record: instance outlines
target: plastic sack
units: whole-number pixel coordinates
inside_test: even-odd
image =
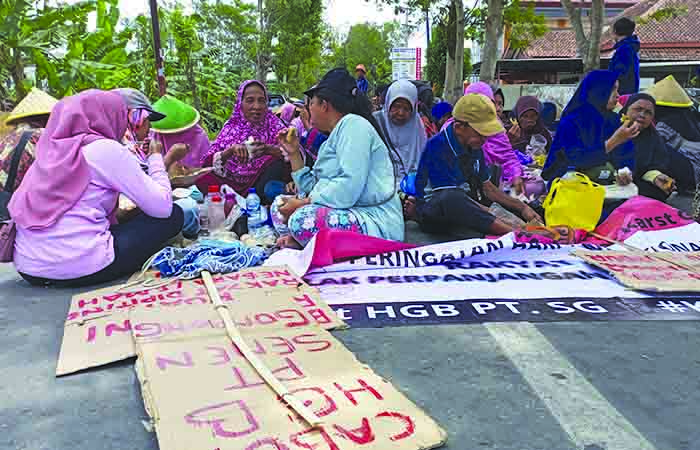
[[[550,191],[543,204],[545,211],[545,219],[547,226],[554,226],[565,225],[575,229],[582,229],[590,232],[595,229],[601,216],[605,197],[605,190],[602,186],[592,182],[586,175],[577,172],[570,178],[558,178],[553,181]]]

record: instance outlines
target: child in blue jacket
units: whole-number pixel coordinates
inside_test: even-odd
[[[639,38],[634,33],[636,27],[635,22],[627,18],[621,18],[614,23],[613,28],[616,41],[615,52],[609,64],[609,70],[618,74],[619,86],[619,91],[620,95],[633,94],[639,92],[640,80],[640,57],[639,59],[640,42]]]

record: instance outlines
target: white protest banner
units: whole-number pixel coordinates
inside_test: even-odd
[[[478,239],[441,244],[361,258],[310,271],[305,278],[309,284],[319,288],[323,297],[350,326],[389,326],[393,325],[478,322],[489,320],[558,320],[580,318],[584,320],[613,320],[642,320],[623,300],[640,299],[634,311],[642,311],[638,306],[654,298],[652,294],[629,290],[607,272],[584,262],[570,253],[576,249],[598,252],[605,248],[590,244],[563,246],[558,244],[516,243],[509,234],[497,240]],[[674,230],[647,232],[648,243],[653,244],[672,239]],[[685,320],[696,319],[694,308],[680,304],[686,311]],[[676,228],[676,237],[687,236],[688,228]],[[693,296],[681,299],[695,306]],[[666,296],[661,300],[670,302],[678,295]]]

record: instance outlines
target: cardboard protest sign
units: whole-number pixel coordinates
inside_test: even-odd
[[[601,268],[609,272],[624,285],[638,290],[662,292],[700,292],[700,253],[636,253],[616,251],[592,252],[579,250],[572,253],[588,263]],[[681,266],[673,264],[672,262],[680,264]]]
[[[139,359],[137,372],[141,382],[146,409],[153,420],[161,450],[182,450],[201,449],[238,450],[274,449],[281,450],[324,448],[339,450],[363,449],[372,450],[398,449],[403,450],[436,448],[446,442],[446,434],[434,421],[390,384],[360,362],[335,338],[313,321],[286,323],[270,318],[264,325],[238,327],[245,341],[281,381],[323,420],[322,426],[311,430],[263,381],[222,329],[192,329],[176,337],[169,335],[135,336]],[[190,305],[186,307],[160,312],[142,309],[133,311],[132,319],[144,322],[157,320],[178,323],[193,317],[212,321],[217,320],[218,314],[211,305]],[[236,323],[259,307],[252,302],[239,302],[228,306]]]
[[[193,280],[181,280],[156,288],[119,292],[120,285],[74,296],[70,308],[64,329],[64,336],[56,372],[60,376],[136,356],[131,331],[153,332],[153,325],[136,322],[129,315],[131,311],[143,309],[150,310],[161,310],[174,309],[193,304],[209,304],[209,299],[201,279]],[[261,311],[289,308],[291,302],[292,307],[302,311],[325,328],[332,329],[344,327],[343,323],[320,297],[318,291],[306,285],[286,268],[258,268],[214,277],[224,303],[252,299],[257,299]]]

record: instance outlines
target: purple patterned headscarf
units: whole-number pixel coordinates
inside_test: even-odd
[[[242,105],[245,90],[252,84],[260,85],[267,97],[267,92],[262,83],[256,80],[249,80],[240,85],[234,111],[229,119],[225,124],[203,160],[203,166],[210,166],[214,154],[225,150],[233,145],[242,144],[250,137],[257,141],[270,145],[277,145],[277,134],[285,128],[281,120],[268,110],[260,124],[254,124],[248,121],[243,114]],[[227,181],[233,189],[240,193],[245,194],[267,167],[278,159],[273,156],[265,155],[244,163],[234,156],[227,162],[226,167],[228,173]]]

